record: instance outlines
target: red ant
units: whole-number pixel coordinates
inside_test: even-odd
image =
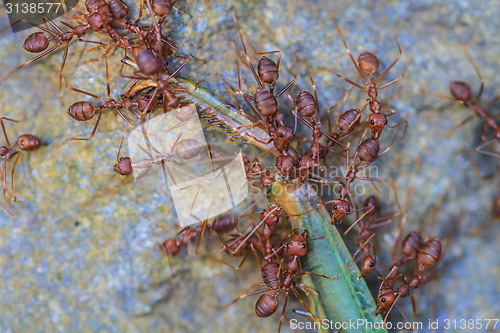
[[[284,259],[286,267],[286,270],[281,269],[282,265],[272,262],[270,262],[263,267],[262,272],[264,283],[267,288],[246,294],[240,296],[224,307],[228,307],[243,298],[261,293],[265,293],[257,300],[255,307],[256,315],[260,317],[268,317],[275,313],[278,307],[278,296],[285,292],[285,299],[280,319],[278,332],[280,332],[287,304],[290,291],[292,291],[302,305],[311,315],[314,320],[319,321],[302,299],[297,291],[300,289],[307,294],[314,291],[306,287],[296,283],[294,279],[307,274],[334,280],[338,277],[329,277],[311,272],[305,270],[298,274],[299,266],[299,258],[304,256],[307,252],[306,241],[310,241],[314,239],[306,239],[307,235],[307,230],[300,234],[295,229],[289,236],[291,240],[287,243],[283,244],[274,251],[273,255],[281,250],[285,249]],[[272,295],[266,292],[274,292]]]
[[[0,117],[0,122],[7,146],[0,147],[0,157],[3,158],[2,168],[0,170],[0,178],[3,184],[3,194],[7,193],[15,203],[17,200],[14,189],[14,174],[20,155],[20,151],[13,152],[12,150],[15,146],[19,146],[20,149],[26,151],[33,151],[39,149],[43,142],[42,139],[30,134],[21,134],[16,141],[11,144],[7,135],[4,124],[4,120],[12,121],[17,123],[19,121],[4,117]],[[13,158],[16,157],[11,173],[11,188],[12,192],[7,189],[6,180],[7,182],[7,161]],[[0,205],[12,216],[16,217],[13,213],[9,211],[5,205],[0,200]]]
[[[15,22],[1,31],[0,34],[12,26],[21,22],[31,25],[43,31],[30,34],[23,43],[23,47],[27,52],[36,53],[44,52],[35,57],[12,70],[8,72],[0,79],[0,83],[7,79],[9,77],[15,72],[23,67],[32,63],[51,53],[61,45],[65,43],[65,48],[61,65],[59,77],[59,95],[62,88],[62,81],[63,71],[67,56],[69,44],[76,35],[77,40],[81,42],[93,43],[103,45],[101,42],[91,41],[80,38],[87,33],[87,29],[95,27],[91,24],[81,25],[74,27],[62,20],[60,22],[71,29],[73,30],[69,32],[64,32],[55,24],[50,20],[43,17],[44,22],[49,24],[58,32],[56,33],[35,23],[23,19]],[[49,49],[47,51],[50,41],[57,41],[57,43]],[[59,96],[61,103],[62,104],[61,96]],[[42,32],[48,33],[48,36]]]
[[[370,52],[365,52],[361,53],[356,61],[351,53],[343,36],[337,21],[333,18],[334,23],[339,34],[343,42],[345,48],[353,64],[366,85],[365,87],[329,69],[325,69],[352,85],[365,91],[368,95],[368,101],[363,107],[356,117],[360,117],[365,108],[369,105],[371,113],[368,119],[368,122],[372,132],[372,138],[378,138],[388,122],[387,118],[395,113],[395,110],[377,100],[378,91],[387,87],[401,80],[404,76],[404,71],[401,76],[378,87],[377,82],[384,78],[390,70],[400,59],[402,55],[401,47],[395,34],[395,39],[399,52],[398,57],[375,79],[373,75],[379,69],[379,61],[376,55]],[[387,127],[395,128],[404,123],[407,124],[406,120],[395,125]],[[390,112],[384,115],[382,108],[386,109]],[[368,74],[369,79],[365,78]]]
[[[474,114],[468,117],[454,128],[457,128],[463,125],[475,117],[483,118],[483,128],[481,138],[485,142],[475,149],[479,152],[496,157],[500,157],[500,154],[491,143],[495,141],[500,142],[500,127],[496,122],[494,118],[487,115],[485,111],[500,99],[500,93],[496,96],[484,106],[480,106],[480,101],[484,87],[484,82],[477,66],[469,52],[466,52],[467,56],[471,62],[474,69],[481,82],[479,90],[476,96],[473,96],[471,88],[467,83],[460,81],[451,81],[449,84],[450,92],[453,98],[439,94],[434,94],[442,98],[449,99],[461,103],[468,108],[472,110]],[[489,127],[493,132],[493,139],[489,140],[486,137],[485,132]],[[482,150],[486,146],[488,146],[494,150],[494,153]]]

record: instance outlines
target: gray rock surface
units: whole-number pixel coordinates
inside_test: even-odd
[[[425,235],[433,233],[446,240],[454,225],[457,230],[445,255],[439,277],[415,293],[420,318],[413,319],[409,298],[399,301],[410,321],[422,321],[425,328],[429,318],[470,319],[500,318],[500,309],[498,305],[500,266],[500,223],[470,234],[472,228],[491,220],[490,206],[493,197],[498,194],[498,181],[479,181],[461,151],[465,147],[472,150],[480,144],[481,123],[476,119],[446,136],[447,131],[471,114],[460,104],[438,98],[424,91],[448,95],[448,81],[457,79],[468,81],[476,92],[480,83],[465,52],[471,52],[485,81],[484,101],[490,100],[497,92],[500,1],[244,1],[180,1],[171,19],[171,37],[183,51],[204,59],[203,63],[192,62],[183,75],[232,100],[216,72],[237,86],[235,55],[230,39],[240,44],[230,11],[235,11],[244,34],[258,50],[282,50],[282,69],[291,66],[293,53],[307,61],[316,82],[321,106],[325,110],[342,98],[350,85],[321,68],[326,67],[353,79],[357,76],[330,17],[333,12],[355,57],[365,49],[377,53],[384,69],[399,55],[392,31],[395,27],[403,53],[402,60],[387,74],[387,80],[397,78],[404,69],[407,75],[400,82],[380,92],[380,100],[396,110],[389,124],[396,124],[402,119],[408,119],[408,131],[378,163],[379,177],[389,181],[396,175],[396,185],[402,205],[412,181],[414,185],[406,230],[421,229]],[[5,332],[71,331],[128,332],[220,332],[234,327],[241,331],[275,331],[280,316],[260,320],[254,316],[254,298],[241,301],[226,310],[218,310],[215,305],[226,304],[260,279],[254,262],[238,271],[185,253],[172,260],[177,274],[173,276],[166,257],[157,250],[157,243],[169,236],[151,221],[168,222],[176,219],[168,192],[147,191],[135,186],[122,186],[123,179],[113,175],[112,169],[122,132],[129,131],[120,118],[106,111],[93,141],[73,142],[57,147],[63,139],[90,135],[93,122],[77,123],[65,114],[66,107],[84,97],[63,88],[64,107],[57,100],[58,74],[62,55],[60,51],[19,71],[0,86],[1,116],[24,120],[17,124],[6,124],[10,140],[27,131],[41,136],[47,144],[38,151],[22,154],[15,176],[16,192],[25,205],[14,204],[15,219],[0,211],[0,287],[2,291],[0,328]],[[68,60],[64,73],[70,85],[102,95],[105,91],[103,61],[84,65],[75,55]],[[20,47],[29,32],[14,34],[5,31],[0,37],[0,66],[2,74],[32,57]],[[387,254],[392,244],[395,225],[390,225],[379,231],[378,239]],[[473,153],[483,175],[495,170],[495,159]],[[395,205],[393,190],[385,183],[379,186],[386,205]],[[124,81],[112,72],[112,90],[116,97],[124,88]],[[348,109],[359,105],[364,99],[362,92],[353,91],[347,105]],[[299,87],[311,89],[303,64],[299,66]],[[383,146],[390,144],[392,129],[385,129]],[[119,64],[121,51],[109,57],[110,63]],[[2,26],[8,25],[3,8],[0,12]],[[292,78],[283,70],[281,83]],[[387,263],[387,256],[381,253],[379,261]],[[437,224],[431,226],[434,212]],[[246,76],[249,88],[253,82]],[[498,115],[495,106],[490,112]],[[414,168],[419,157],[420,167]]]

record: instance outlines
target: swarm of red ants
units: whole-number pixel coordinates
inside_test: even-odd
[[[361,176],[360,172],[380,157],[388,153],[397,136],[397,131],[390,145],[382,150],[379,140],[385,127],[406,129],[407,121],[390,125],[390,117],[397,111],[377,99],[379,91],[401,80],[404,75],[385,83],[381,83],[384,77],[401,58],[402,52],[396,37],[399,55],[378,77],[379,60],[374,53],[362,52],[356,60],[350,51],[337,23],[336,27],[351,60],[364,84],[333,72],[352,87],[366,92],[366,101],[359,108],[343,111],[341,106],[333,125],[328,111],[328,122],[322,121],[315,85],[310,73],[312,91],[301,90],[294,96],[292,89],[295,79],[277,93],[275,87],[279,77],[281,51],[255,52],[263,55],[255,66],[248,55],[243,36],[239,33],[244,53],[238,52],[239,59],[251,72],[258,86],[254,91],[242,91],[242,85],[232,91],[243,101],[248,118],[252,115],[260,128],[265,130],[270,138],[269,144],[278,152],[273,169],[264,167],[258,157],[245,156],[246,174],[252,186],[265,190],[278,180],[294,180],[340,184],[339,198],[323,202],[332,212],[331,229],[347,215],[355,212],[358,218],[353,225],[358,233],[356,254],[362,253],[360,264],[361,278],[373,272],[378,264],[374,242],[375,229],[389,223],[398,215],[380,216],[380,196],[369,196],[359,208],[352,198],[351,185],[356,179],[374,183],[377,179]],[[151,86],[141,91],[128,92],[117,99],[112,98],[107,80],[107,98],[65,85],[68,89],[97,99],[97,104],[78,100],[67,108],[68,115],[77,121],[88,121],[97,116],[89,138],[71,138],[67,140],[92,140],[104,111],[116,111],[130,128],[136,129],[125,113],[130,111],[137,120],[143,120],[153,112],[175,112],[178,119],[182,121],[189,117],[190,106],[182,104],[178,94],[183,92],[171,88],[168,81],[178,76],[193,55],[181,53],[174,43],[166,37],[165,28],[169,13],[176,9],[174,0],[147,0],[141,3],[140,17],[134,21],[130,19],[128,6],[119,0],[85,0],[86,13],[73,9],[78,15],[60,21],[61,27],[49,20],[45,26],[22,20],[40,30],[27,37],[22,47],[37,56],[6,74],[2,81],[23,67],[64,46],[64,54],[59,75],[59,88],[61,92],[65,62],[71,41],[90,43],[101,48],[108,68],[106,54],[117,49],[133,57],[139,69],[131,76],[121,75],[132,80],[150,80],[155,88],[151,92]],[[278,205],[272,204],[260,211],[260,223],[253,226],[251,232],[240,233],[242,216],[228,214],[181,229],[175,236],[164,240],[159,247],[168,256],[175,256],[186,246],[191,251],[196,240],[200,244],[204,234],[211,233],[219,236],[222,241],[222,250],[229,255],[243,258],[240,268],[249,254],[254,255],[262,273],[262,282],[267,288],[238,297],[234,302],[245,297],[261,293],[255,304],[255,312],[258,317],[272,316],[279,307],[279,295],[286,294],[280,324],[283,320],[290,290],[307,310],[311,312],[298,293],[300,276],[308,274],[332,278],[300,270],[299,260],[307,254],[307,230],[284,231],[287,218]],[[376,314],[385,314],[391,311],[398,298],[407,297],[429,280],[442,255],[441,240],[430,235],[423,237],[419,231],[412,231],[405,236],[396,237],[390,265],[378,289]],[[449,86],[452,97],[447,97],[471,109],[473,116],[484,120],[483,142],[477,150],[498,157],[494,145],[500,138],[500,125],[484,111],[497,100],[491,101],[483,107],[480,103],[483,84],[475,98],[468,84],[454,80]],[[6,143],[0,150],[0,155],[3,159],[1,175],[5,197],[15,202],[14,175],[21,151],[33,152],[42,146],[42,139],[32,134],[21,134],[12,144],[6,133],[6,121],[18,122],[3,116],[0,120]],[[157,156],[135,162],[128,157],[118,157],[113,171],[122,175],[130,175],[135,168],[146,170],[154,165],[165,163],[167,156]],[[348,172],[334,182],[321,177],[319,171],[328,166],[327,155],[334,155],[348,165]],[[205,145],[192,139],[178,141],[173,151],[178,158],[188,160],[199,154]],[[294,106],[291,111],[278,108],[278,98],[285,93]],[[209,124],[224,127],[234,138],[240,131],[212,118]],[[299,138],[296,130],[299,122],[311,131],[310,138]],[[88,40],[91,31],[110,40],[106,42]],[[500,217],[500,196],[494,200],[493,216]],[[152,25],[140,24],[143,13],[151,14]],[[216,158],[221,152],[208,147],[211,157]],[[6,203],[0,202],[6,213],[15,216]],[[172,70],[170,62],[182,63]],[[293,119],[296,124],[286,124],[286,119]],[[300,140],[305,148],[292,144]],[[498,177],[498,172],[487,177]],[[496,152],[486,151],[487,146]],[[493,138],[488,137],[492,130]]]

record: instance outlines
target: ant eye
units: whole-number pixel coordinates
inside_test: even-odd
[[[370,262],[370,267],[373,267],[374,263],[372,262]]]
[[[302,248],[306,248],[306,244],[302,244]]]
[[[388,120],[386,120],[385,124],[387,125],[388,124]]]
[[[373,119],[370,123],[372,124],[370,125],[374,125],[375,123]]]
[[[282,133],[280,133],[280,137],[283,137],[285,135]]]
[[[103,25],[99,25],[99,27],[97,28],[102,29],[103,27]]]
[[[350,212],[351,211],[350,206],[347,211],[348,212]]]
[[[119,173],[122,175],[125,175],[125,173],[123,172]]]
[[[382,298],[381,301],[381,302],[385,302],[386,300],[386,298]]]
[[[332,208],[337,209],[337,205],[333,205],[335,206]]]

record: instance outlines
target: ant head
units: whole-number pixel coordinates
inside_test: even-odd
[[[363,277],[368,274],[372,272],[375,268],[376,263],[376,259],[373,257],[369,255],[367,255],[363,260],[361,266],[361,277]]]
[[[102,17],[98,12],[91,14],[87,19],[90,29],[95,32],[100,32],[105,27],[105,23]]]
[[[368,120],[369,121],[369,125],[372,132],[373,133],[380,133],[384,128],[388,122],[386,115],[380,112],[381,113],[376,112],[378,113],[371,113]]]
[[[358,60],[359,65],[364,74],[370,75],[374,73],[378,70],[379,66],[379,61],[376,55],[370,52],[364,52],[359,55]]]
[[[335,218],[339,220],[343,219],[350,211],[350,205],[348,201],[341,199],[337,199],[333,201],[332,209],[332,213]]]
[[[308,174],[311,170],[313,168],[317,165],[317,163],[313,158],[313,157],[309,155],[305,155],[301,157],[299,161],[299,169],[302,176],[304,176]]]
[[[133,170],[132,168],[131,161],[129,157],[121,157],[114,165],[114,169],[113,167],[114,172],[123,175],[127,175],[131,174]]]
[[[290,155],[286,154],[281,154],[281,155],[277,157],[276,162],[277,165],[282,174],[289,175],[293,173],[295,168],[295,164],[296,162],[294,157]]]
[[[377,299],[377,304],[376,315],[389,310],[397,298],[397,297],[394,292],[391,288],[386,288],[388,289],[382,289],[379,293]]]
[[[260,216],[261,220],[262,221],[267,225],[271,227],[276,226],[279,220],[281,211],[281,207],[278,206],[274,204],[272,204],[266,209],[262,211]]]
[[[0,156],[2,156],[2,157],[7,155],[9,153],[10,149],[8,147],[4,146],[0,147]]]
[[[287,254],[290,256],[295,256],[300,257],[304,256],[307,252],[306,240],[307,232],[308,231],[304,231],[303,233],[298,235],[294,235],[291,240],[287,247]]]
[[[368,197],[367,198],[364,204],[365,208],[369,209],[371,208],[372,209],[369,214],[372,215],[376,215],[380,214],[380,209],[381,209],[379,200],[378,200],[377,196],[373,195],[372,195]]]
[[[494,132],[494,137],[498,140],[500,140],[500,127],[497,127]]]
[[[467,83],[460,81],[451,81],[449,84],[450,91],[452,95],[452,96],[461,101],[466,102],[470,101],[472,98],[472,92],[470,87]]]
[[[168,238],[170,239],[167,239],[160,244],[159,245],[160,249],[169,255],[173,255],[177,254],[180,250],[180,248],[179,244],[177,244],[176,240],[172,238]]]
[[[281,126],[278,126],[278,127],[275,132],[275,137],[276,149],[281,152],[286,148],[292,139],[293,137],[293,128],[289,126],[285,125]]]
[[[269,188],[275,181],[275,180],[272,176],[266,175],[265,174],[261,176],[260,183],[265,186],[263,187]]]
[[[157,104],[157,100],[155,99],[151,100],[151,95],[147,94],[143,94],[138,97],[137,101],[137,105],[138,109],[140,112],[151,111]]]
[[[258,74],[261,80],[266,83],[269,84],[274,84],[277,80],[279,76],[278,67],[276,63],[272,60],[264,56],[259,60],[258,65]]]

